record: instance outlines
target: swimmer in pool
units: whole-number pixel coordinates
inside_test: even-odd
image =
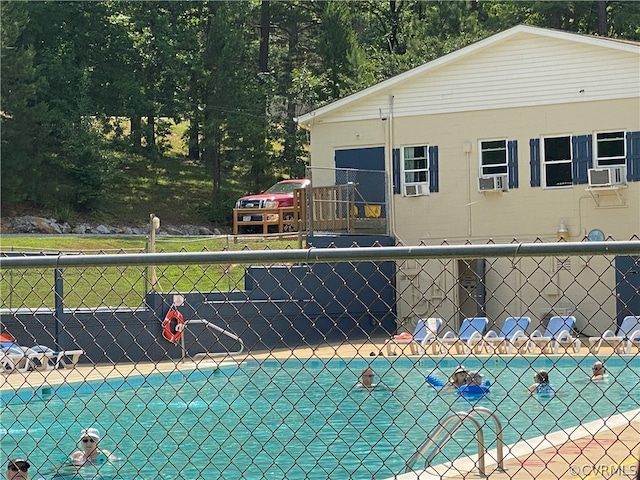
[[[458,388],[462,386],[467,384],[467,380],[468,372],[464,366],[460,365],[453,373],[445,387],[449,387]]]
[[[357,387],[370,389],[375,388],[376,384],[373,383],[373,378],[374,380],[375,375],[373,371],[370,367],[365,367],[362,371],[360,378],[360,382],[357,385]]]
[[[28,480],[29,476],[29,471],[30,465],[26,459],[20,458],[16,458],[9,460],[6,471],[6,480]]]
[[[555,393],[555,389],[550,385],[549,380],[548,372],[544,370],[538,370],[534,376],[535,383],[528,387],[531,393]]]
[[[599,381],[604,379],[605,377],[606,370],[604,365],[601,361],[597,361],[593,364],[592,369],[592,375],[591,380],[594,381]]]
[[[98,448],[100,440],[100,432],[95,428],[82,429],[81,435],[78,442],[82,449],[75,452],[71,455],[71,460],[74,465],[83,465],[88,462],[100,463],[100,460],[106,458],[106,460],[117,460],[109,451]]]

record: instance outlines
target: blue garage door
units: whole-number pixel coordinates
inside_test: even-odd
[[[336,169],[353,169],[358,171],[345,173],[348,177],[347,179],[344,172],[336,172],[336,184],[342,184],[352,182],[356,184],[357,191],[360,198],[356,199],[366,204],[382,204],[382,208],[381,217],[385,217],[386,213],[384,207],[386,195],[385,178],[385,162],[384,147],[373,147],[369,148],[364,148],[340,150],[335,150],[335,165]]]
[[[615,259],[616,281],[617,322],[619,326],[625,316],[634,315],[640,315],[640,257],[628,256],[618,256]]]

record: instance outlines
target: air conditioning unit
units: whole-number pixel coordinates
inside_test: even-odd
[[[404,196],[419,196],[426,195],[428,191],[428,187],[427,184],[420,183],[422,184],[404,184]]]
[[[601,187],[625,184],[626,182],[626,174],[625,167],[619,166],[620,167],[600,168],[593,168],[588,170],[588,184],[592,187]]]
[[[508,179],[506,174],[504,175],[495,176],[487,177],[480,177],[478,180],[478,187],[480,192],[491,191],[508,191]]]

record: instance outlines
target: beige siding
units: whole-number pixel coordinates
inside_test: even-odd
[[[640,55],[568,41],[561,42],[552,38],[522,34],[508,42],[478,52],[433,70],[429,70],[390,89],[367,97],[323,118],[322,122],[353,121],[387,115],[389,110],[389,95],[393,95],[393,111],[395,117],[506,108],[636,97],[640,96]]]
[[[639,102],[630,100],[613,101],[442,115],[430,120],[426,117],[396,119],[394,123],[394,147],[423,142],[439,146],[439,192],[428,196],[410,198],[394,195],[397,231],[401,239],[410,244],[421,242],[438,243],[443,240],[462,241],[468,238],[483,242],[491,239],[503,242],[516,238],[523,242],[537,239],[554,240],[561,221],[565,223],[573,240],[581,239],[593,228],[598,228],[617,239],[629,239],[631,235],[640,233],[640,182],[633,182],[615,192],[597,191],[598,203],[584,185],[553,189],[530,188],[529,139],[552,134],[582,135],[605,130],[640,131]],[[518,141],[519,188],[506,192],[478,192],[477,185],[479,171],[478,140],[504,138]],[[464,142],[470,142],[473,151],[467,156],[463,151]],[[424,218],[424,223],[416,222],[416,218]]]

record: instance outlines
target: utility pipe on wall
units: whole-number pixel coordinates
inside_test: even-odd
[[[393,128],[394,118],[394,95],[388,95],[388,114],[387,118],[388,128],[388,142],[386,150],[386,159],[387,163],[386,170],[391,174],[391,180],[387,184],[387,195],[389,202],[389,208],[387,214],[389,217],[389,222],[392,236],[399,242],[405,244],[396,232],[395,211],[393,187],[393,162],[394,132]]]

